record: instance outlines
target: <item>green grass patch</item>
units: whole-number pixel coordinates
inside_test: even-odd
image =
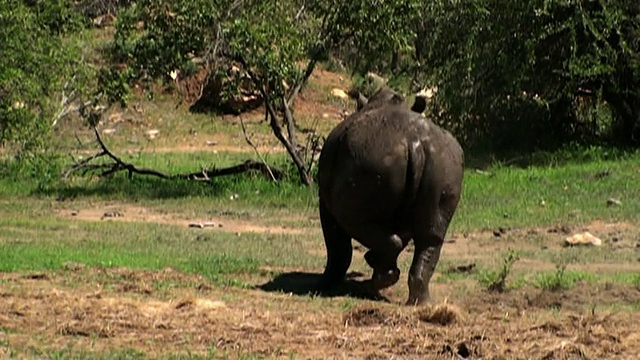
[[[173,267],[187,272],[199,274],[217,282],[233,284],[227,280],[235,275],[258,272],[258,264],[266,262],[263,257],[260,262],[254,258],[249,250],[238,252],[236,245],[243,249],[249,249],[251,241],[256,241],[258,235],[246,234],[241,237],[227,233],[215,233],[215,241],[209,242],[199,241],[195,232],[173,226],[141,223],[90,222],[72,223],[67,221],[39,218],[35,220],[0,220],[0,272],[56,270],[63,268],[66,263],[71,262],[103,267],[124,267],[136,269],[159,269],[167,267]]]
[[[640,212],[640,202],[634,200],[640,197],[640,187],[635,185],[640,175],[638,164],[640,156],[636,154],[626,159],[575,163],[559,166],[534,166],[526,168],[503,166],[492,167],[481,173],[470,170],[465,173],[464,190],[457,214],[453,222],[453,228],[457,230],[468,230],[480,228],[537,226],[561,223],[582,223],[594,219],[609,220],[637,219]],[[607,206],[607,199],[612,197],[622,201],[622,206]]]
[[[567,266],[564,264],[559,264],[554,272],[543,272],[538,275],[534,283],[538,287],[544,290],[551,291],[557,291],[570,289],[579,281],[587,281],[592,282],[597,280],[597,277],[589,273],[578,271],[571,271],[567,270]]]
[[[634,200],[640,197],[640,187],[635,185],[639,177],[640,153],[618,160],[601,160],[557,166],[537,166],[522,168],[497,165],[479,173],[472,169],[466,170],[462,199],[451,227],[451,232],[496,227],[529,227],[563,223],[569,224],[584,223],[598,218],[604,221],[638,220],[640,212],[640,202]],[[277,185],[261,177],[243,175],[218,178],[210,183],[165,180],[134,175],[131,179],[122,174],[102,179],[76,179],[69,182],[52,181],[53,174],[46,176],[46,181],[31,171],[31,176],[3,176],[0,180],[0,194],[4,197],[14,195],[34,195],[67,199],[88,198],[142,202],[153,200],[173,199],[177,201],[200,202],[197,198],[208,199],[213,207],[221,203],[228,204],[231,196],[238,195],[233,206],[247,210],[284,208],[294,212],[315,213],[317,204],[317,188],[302,186],[291,180]],[[199,165],[216,163],[225,166],[245,157],[244,155],[218,154],[218,158],[209,158],[212,154],[196,153],[192,154],[150,154],[138,155],[135,162],[143,166],[170,172],[179,172],[199,169]],[[623,206],[607,206],[607,199],[612,197],[621,201]],[[43,168],[43,174],[49,173]]]

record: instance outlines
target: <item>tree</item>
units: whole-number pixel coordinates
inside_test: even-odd
[[[309,171],[313,156],[305,157],[298,144],[296,123],[292,105],[295,98],[304,87],[319,61],[325,59],[332,53],[348,46],[351,50],[350,65],[362,72],[367,70],[379,62],[381,52],[391,52],[406,45],[411,34],[404,25],[403,17],[413,13],[416,2],[386,1],[372,5],[370,1],[361,0],[349,2],[333,0],[290,0],[275,2],[255,0],[181,0],[169,2],[157,0],[140,0],[127,10],[119,14],[114,39],[115,59],[124,62],[127,66],[106,70],[102,87],[112,101],[126,100],[126,85],[116,85],[125,82],[135,81],[142,82],[160,78],[171,81],[171,74],[190,74],[205,68],[210,77],[227,76],[229,69],[239,68],[242,74],[226,78],[227,96],[236,96],[240,90],[241,80],[249,79],[264,100],[265,116],[275,135],[285,147],[297,169],[302,183],[309,184],[313,181]]]
[[[58,34],[59,28],[54,29],[50,13],[38,11],[33,7],[26,6],[23,1],[9,0],[0,3],[0,56],[0,128],[0,146],[10,144],[21,152],[36,148],[41,145],[48,134],[52,122],[55,118],[58,105],[54,100],[54,96],[60,93],[72,76],[72,68],[75,61],[73,51],[68,47],[63,45]]]
[[[433,1],[423,8],[422,35],[416,48],[424,58],[423,71],[431,74],[430,81],[439,88],[433,112],[468,145],[488,145],[495,149],[534,148],[556,146],[569,141],[593,142],[604,136],[623,144],[638,143],[640,107],[638,87],[640,52],[640,9],[636,1],[582,0],[547,0],[525,1],[493,0]],[[596,113],[591,118],[583,115]]]

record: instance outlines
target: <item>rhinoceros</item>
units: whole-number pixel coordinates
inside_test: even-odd
[[[458,141],[449,133],[422,115],[426,105],[426,99],[418,97],[410,110],[404,104],[404,97],[388,87],[384,87],[369,99],[358,93],[358,110],[347,117],[330,132],[321,151],[318,168],[319,210],[327,254],[326,266],[318,287],[321,292],[331,291],[344,279],[352,260],[352,238],[369,249],[364,258],[374,271],[370,282],[376,293],[398,282],[400,274],[397,264],[397,257],[412,239],[414,244],[414,254],[408,277],[409,294],[406,305],[418,305],[430,300],[429,283],[436,267],[447,230],[460,200],[463,180],[464,153]]]

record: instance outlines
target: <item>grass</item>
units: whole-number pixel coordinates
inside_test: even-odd
[[[110,222],[93,223],[89,222],[73,223],[48,216],[41,216],[36,218],[14,219],[0,218],[0,272],[15,272],[53,270],[62,269],[65,264],[71,262],[104,267],[124,267],[136,269],[159,269],[171,267],[202,275],[218,283],[233,283],[230,279],[241,274],[257,273],[260,265],[287,266],[292,262],[278,256],[279,252],[300,251],[302,244],[298,241],[288,239],[287,235],[265,235],[247,233],[241,236],[231,233],[216,233],[207,241],[203,241],[201,231],[188,231],[175,226],[143,223],[129,224]],[[319,258],[312,262],[317,265],[321,262]],[[254,257],[256,253],[260,255],[259,261]]]
[[[535,284],[538,287],[544,290],[551,291],[555,291],[566,290],[572,288],[576,282],[583,280],[588,281],[594,281],[595,277],[591,274],[577,271],[567,271],[567,267],[565,264],[557,265],[556,271],[552,272],[544,272],[539,274]]]
[[[479,173],[470,170],[465,173],[464,191],[459,210],[454,222],[458,229],[469,230],[475,228],[493,228],[497,225],[505,227],[533,227],[548,224],[566,223],[570,224],[587,222],[597,218],[605,221],[616,220],[635,220],[640,210],[640,203],[633,200],[640,197],[640,188],[634,185],[640,175],[640,169],[637,165],[640,157],[637,153],[630,158],[618,160],[606,160],[555,166],[535,166],[522,169],[506,166],[498,166],[488,169],[486,173]],[[607,199],[612,197],[618,199],[624,204],[619,207],[607,207]],[[605,171],[608,175],[600,177]]]
[[[535,166],[524,169],[499,165],[487,169],[482,174],[472,169],[466,169],[462,199],[451,227],[454,232],[501,227],[532,227],[553,224],[580,224],[596,219],[607,221],[635,221],[640,213],[640,203],[634,200],[640,197],[640,188],[634,185],[640,175],[638,165],[640,153],[618,160],[603,160],[558,166]],[[220,178],[209,184],[197,184],[187,181],[173,181],[137,176],[130,180],[122,174],[101,181],[91,180],[76,180],[64,183],[53,180],[44,184],[35,180],[27,181],[8,178],[0,179],[0,195],[11,196],[28,194],[66,199],[84,198],[140,202],[169,201],[177,204],[187,200],[190,207],[199,208],[206,204],[214,209],[236,194],[240,197],[234,201],[237,208],[246,210],[287,208],[292,212],[315,213],[317,191],[315,187],[308,188],[289,182],[276,186],[265,179],[249,178],[242,176]],[[251,153],[217,153],[197,152],[188,154],[166,153],[136,155],[129,160],[142,167],[154,168],[171,173],[195,171],[204,165],[226,166],[251,157]],[[607,199],[612,197],[621,201],[623,206],[607,206]],[[284,155],[280,154],[270,158],[275,164],[282,164]]]
[[[52,181],[45,183],[31,175],[18,182],[18,170],[8,167],[0,182],[0,210],[4,215],[0,221],[0,270],[17,271],[59,268],[66,260],[92,265],[158,269],[168,265],[212,277],[245,271],[255,272],[259,264],[278,266],[322,266],[323,259],[321,254],[293,259],[282,257],[280,253],[300,252],[310,242],[322,249],[316,205],[317,188],[308,188],[288,181],[277,186],[265,179],[242,176],[221,178],[210,184],[166,180],[136,176],[130,179],[122,174],[100,180],[75,179],[68,182]],[[471,169],[466,170],[463,197],[449,233],[467,232],[481,229],[538,227],[553,224],[581,224],[597,219],[608,221],[637,221],[640,210],[640,188],[633,186],[638,177],[640,153],[617,160],[602,160],[555,166],[537,166],[521,169],[497,164],[481,173]],[[297,235],[267,235],[194,232],[168,225],[136,223],[75,223],[51,215],[52,208],[84,207],[113,201],[131,203],[184,218],[214,215],[267,224],[313,227],[315,234]],[[208,160],[222,166],[244,159],[249,154],[196,152],[192,154],[166,153],[136,155],[129,160],[141,166],[155,168],[169,172],[189,171]],[[633,252],[606,252],[585,248],[562,249],[558,252],[524,248],[519,252],[524,257],[553,261],[552,257],[568,256],[583,264],[624,260],[633,261],[636,256]],[[610,196],[622,200],[622,206],[608,207],[606,201]],[[282,163],[284,154],[272,158]],[[606,169],[608,176],[599,176]]]

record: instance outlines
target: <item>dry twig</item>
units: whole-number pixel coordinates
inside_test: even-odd
[[[241,126],[245,140],[249,146],[251,146],[260,160],[265,166],[267,171],[268,171],[269,175],[274,182],[277,182],[277,180],[270,168],[250,138],[247,133],[246,128],[243,117],[241,115],[240,120]]]

